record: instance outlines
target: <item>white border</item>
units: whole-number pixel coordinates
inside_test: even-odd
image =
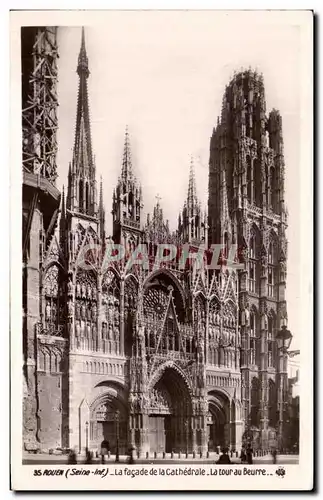
[[[302,180],[303,191],[300,202],[302,207],[303,216],[299,226],[303,236],[301,271],[304,293],[304,307],[306,311],[302,319],[304,338],[301,348],[302,354],[302,386],[306,388],[306,392],[302,391],[301,398],[301,416],[303,437],[302,441],[303,449],[299,466],[286,466],[287,476],[284,480],[284,488],[303,489],[310,486],[312,466],[312,415],[313,399],[311,370],[312,364],[312,343],[311,334],[313,322],[311,303],[313,296],[313,284],[311,275],[312,265],[312,230],[312,173],[307,171]],[[21,208],[18,202],[21,198],[21,170],[13,169],[11,175],[11,190],[10,195],[12,219],[11,246],[12,292],[18,285],[17,292],[11,294],[12,309],[20,312],[11,316],[12,332],[21,332],[21,302],[19,294],[21,259],[20,251],[21,247]],[[303,89],[302,100],[302,133],[301,164],[312,166],[312,112],[311,43],[312,39],[310,30],[303,29],[304,43],[302,53],[303,62],[302,69],[302,85]],[[20,96],[20,82],[19,65],[14,64],[11,69],[11,165],[21,165],[20,102],[12,96]],[[18,18],[23,16],[24,20],[23,24],[62,24],[67,25],[80,24],[79,17],[90,14],[79,12],[54,12],[28,12],[11,14],[12,20],[11,28],[19,26]],[[34,481],[28,475],[28,466],[18,466],[21,458],[21,431],[18,424],[19,416],[16,410],[12,414],[13,435],[19,442],[19,449],[15,447],[13,455],[15,463],[13,481],[15,487],[22,484],[29,489],[42,489],[40,478]],[[21,408],[21,343],[11,335],[12,355],[12,386],[15,390],[12,394],[12,409]],[[172,2],[171,8],[208,8],[213,7],[210,3],[205,7],[195,2]],[[113,7],[134,8],[130,2],[119,2]],[[282,489],[282,481],[276,486],[272,478],[270,478],[270,489]],[[151,7],[150,2],[136,3],[136,9]],[[12,50],[17,48],[14,31],[11,31]],[[67,8],[66,2],[57,1],[54,8]],[[130,480],[129,489],[142,487]],[[40,7],[39,2],[30,3],[29,8]],[[51,20],[38,22],[39,15]],[[244,485],[240,482],[236,484],[236,489],[243,489]],[[257,487],[257,481],[255,477],[252,481],[252,488]],[[85,8],[84,2],[78,2],[78,8]],[[77,481],[78,489],[83,482],[79,477]],[[163,8],[169,8],[169,2],[163,2]],[[98,2],[91,2],[91,7],[97,7]],[[64,482],[64,489],[71,488],[71,480],[68,487]],[[269,6],[273,8],[277,2],[272,1]],[[45,488],[51,487],[47,479]],[[185,478],[185,485],[192,484]],[[55,477],[55,488],[59,482]],[[57,21],[63,14],[64,20]],[[128,484],[124,477],[123,486]],[[228,484],[229,489],[233,488],[233,484]],[[249,480],[248,488],[251,488],[250,478]],[[88,489],[85,484],[81,489]],[[180,485],[178,479],[174,484]],[[286,14],[276,12],[281,16]],[[222,484],[222,489],[228,489]],[[296,17],[302,13],[295,13]],[[112,486],[110,481],[108,490]],[[282,8],[281,1],[278,7]],[[155,480],[152,486],[157,485]],[[19,6],[26,8],[25,4]],[[226,9],[231,8],[225,4]],[[11,49],[11,61],[13,53]],[[167,486],[168,490],[171,482]]]

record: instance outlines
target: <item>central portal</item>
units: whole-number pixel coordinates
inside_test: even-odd
[[[149,422],[149,443],[150,451],[158,453],[185,452],[190,450],[191,446],[191,409],[190,396],[186,385],[181,375],[171,368],[167,368],[150,393]]]

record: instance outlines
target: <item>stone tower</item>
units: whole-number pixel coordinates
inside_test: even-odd
[[[46,342],[49,334],[59,337],[60,326],[56,305],[49,311],[42,299],[47,288],[47,283],[44,279],[45,257],[57,224],[61,195],[55,184],[57,176],[56,156],[57,150],[57,59],[58,55],[57,44],[57,27],[22,27],[21,32],[22,89],[22,168],[23,172],[22,201],[23,206],[22,215],[23,239],[23,367],[24,392],[23,397],[23,444],[25,450],[34,451],[40,448],[43,431],[50,433],[52,429],[46,422],[46,410],[41,414],[40,408],[45,398],[50,398],[48,391],[44,391],[44,378],[39,369],[38,361],[42,351],[42,345],[47,351]],[[54,427],[59,412],[56,405],[52,412]],[[53,363],[52,369],[54,381],[57,372]],[[47,350],[49,360],[53,351]]]
[[[121,174],[118,180],[117,186],[113,193],[112,215],[113,217],[113,239],[115,243],[123,244],[126,252],[134,249],[137,244],[141,241],[141,214],[143,206],[142,199],[142,192],[141,187],[136,178],[133,171],[131,152],[128,128],[126,128]]]
[[[285,298],[287,246],[286,234],[287,220],[284,198],[284,183],[285,169],[283,151],[282,120],[278,110],[272,110],[267,116],[263,76],[249,70],[235,74],[226,89],[223,97],[221,117],[213,131],[210,143],[209,184],[209,244],[216,243],[224,245],[237,244],[244,267],[239,273],[239,296],[241,348],[242,398],[245,427],[245,437],[253,442],[253,447],[265,449],[282,436],[282,412],[286,395],[286,384],[287,354],[278,350],[275,337],[281,326],[287,322],[286,302]]]

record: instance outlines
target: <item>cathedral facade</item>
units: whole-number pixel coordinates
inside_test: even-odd
[[[285,295],[287,247],[285,232],[287,224],[284,200],[284,161],[281,117],[276,109],[266,115],[263,77],[249,70],[235,75],[225,90],[221,115],[211,137],[210,146],[208,211],[202,210],[197,194],[193,163],[190,167],[187,193],[176,231],[171,231],[158,199],[152,214],[143,222],[143,191],[132,166],[129,135],[126,131],[122,165],[112,201],[113,235],[108,239],[105,229],[105,208],[102,185],[98,186],[92,145],[87,82],[90,74],[83,30],[77,68],[79,83],[77,102],[75,142],[68,175],[67,192],[61,196],[59,217],[55,216],[48,230],[44,229],[44,210],[36,199],[33,209],[24,257],[24,287],[27,297],[34,297],[30,311],[30,298],[24,302],[24,449],[87,448],[99,451],[102,441],[109,441],[112,452],[118,446],[122,454],[134,446],[140,454],[182,452],[206,454],[223,446],[239,451],[243,442],[250,441],[256,449],[267,449],[282,436],[287,392],[287,354],[277,347],[276,334],[287,320]],[[222,246],[218,269],[208,265],[208,250],[202,264],[179,265],[184,247],[192,254],[203,246],[209,249],[215,244]],[[172,260],[156,265],[161,245],[173,245],[178,251]],[[147,250],[145,265],[127,265],[139,245]],[[104,259],[111,244],[123,246],[123,259]],[[232,244],[238,248],[236,259],[240,267],[226,265]]]

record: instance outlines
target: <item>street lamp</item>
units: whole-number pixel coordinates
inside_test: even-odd
[[[119,461],[119,425],[120,411],[118,410],[117,409],[115,413],[116,427],[116,455],[115,462],[118,463]]]
[[[89,446],[88,439],[88,428],[89,424],[87,420],[85,423],[86,437],[86,449],[87,451],[89,447],[88,444]]]
[[[284,418],[286,415],[286,406],[288,402],[286,400],[287,380],[287,368],[286,364],[287,362],[288,350],[290,346],[293,337],[291,332],[287,329],[287,325],[283,324],[280,331],[278,332],[276,336],[278,351],[281,351],[283,355],[282,366],[280,366],[280,391],[279,412],[278,433],[279,447],[282,452],[283,446],[283,434]]]
[[[277,334],[276,337],[278,348],[278,349],[283,351],[286,352],[289,348],[293,337],[291,332],[287,329],[287,325],[285,323]]]
[[[189,436],[188,437],[189,432],[187,431],[189,431],[188,424],[189,426],[188,422],[188,418],[185,422],[186,439],[186,458],[188,458],[188,438]]]

